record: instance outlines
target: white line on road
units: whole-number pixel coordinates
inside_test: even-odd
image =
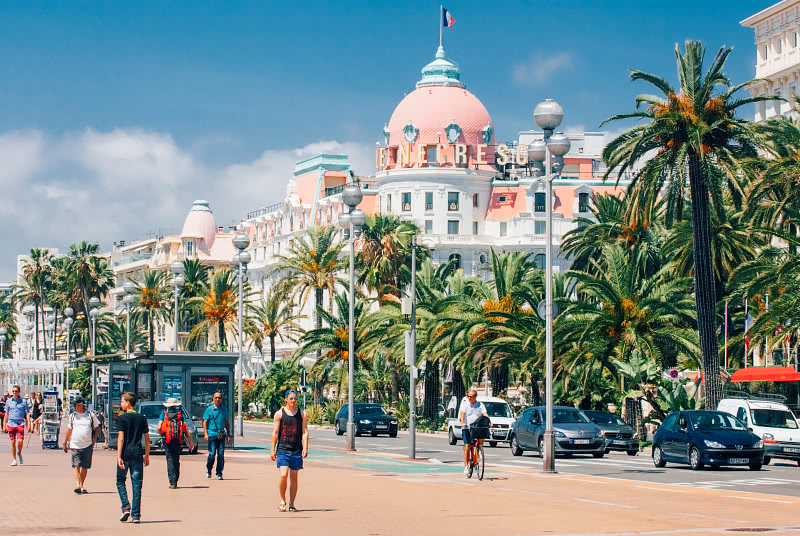
[[[635,487],[649,490],[654,491],[661,491],[679,493],[686,493],[686,491],[685,490],[681,490],[671,489],[661,487],[641,486],[635,486]]]
[[[796,501],[788,501],[772,499],[758,498],[753,497],[733,496],[724,496],[724,498],[733,498],[738,499],[758,501],[769,502],[781,503],[792,504]]]
[[[634,506],[605,502],[578,498],[577,501],[585,502],[603,505],[619,507],[631,509],[639,509]]]

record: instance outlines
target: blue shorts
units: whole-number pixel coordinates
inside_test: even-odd
[[[288,466],[290,470],[299,470],[303,469],[303,458],[301,454],[290,453],[282,452],[276,452],[276,463],[277,467]]]
[[[467,427],[462,427],[462,439],[465,445],[469,444],[473,444],[476,442],[475,441],[472,437],[470,429]]]

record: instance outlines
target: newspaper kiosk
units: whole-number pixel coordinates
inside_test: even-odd
[[[43,400],[42,423],[41,428],[42,448],[58,449],[60,427],[61,421],[58,406],[59,395],[58,390],[50,389],[43,392],[42,396]]]

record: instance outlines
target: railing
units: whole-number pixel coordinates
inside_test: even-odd
[[[451,202],[450,204],[449,202],[448,209],[450,211],[458,211],[459,209],[459,205],[460,204]]]
[[[406,202],[402,204],[402,209],[404,212],[408,212],[411,211],[411,204],[410,202]]]
[[[427,203],[426,201],[425,206],[425,210],[428,211],[432,211],[433,209],[433,203]]]
[[[344,188],[345,185],[342,185],[330,188],[325,188],[325,193],[324,197],[327,197],[335,195],[342,192]]]
[[[247,213],[247,219],[253,219],[259,216],[270,214],[279,211],[283,203],[282,202],[267,206]]]
[[[146,252],[142,253],[138,253],[125,255],[114,261],[113,264],[114,267],[121,265],[137,262],[144,260],[150,260],[153,256],[153,252]]]

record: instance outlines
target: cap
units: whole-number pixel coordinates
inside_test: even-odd
[[[85,404],[85,401],[83,397],[79,396],[76,396],[73,401],[73,405],[84,404]]]
[[[297,391],[294,389],[288,389],[285,393],[285,397],[289,398],[288,397],[291,393],[297,394]]]
[[[176,398],[168,398],[164,403],[165,408],[166,407],[177,407],[181,405],[180,401]]]

